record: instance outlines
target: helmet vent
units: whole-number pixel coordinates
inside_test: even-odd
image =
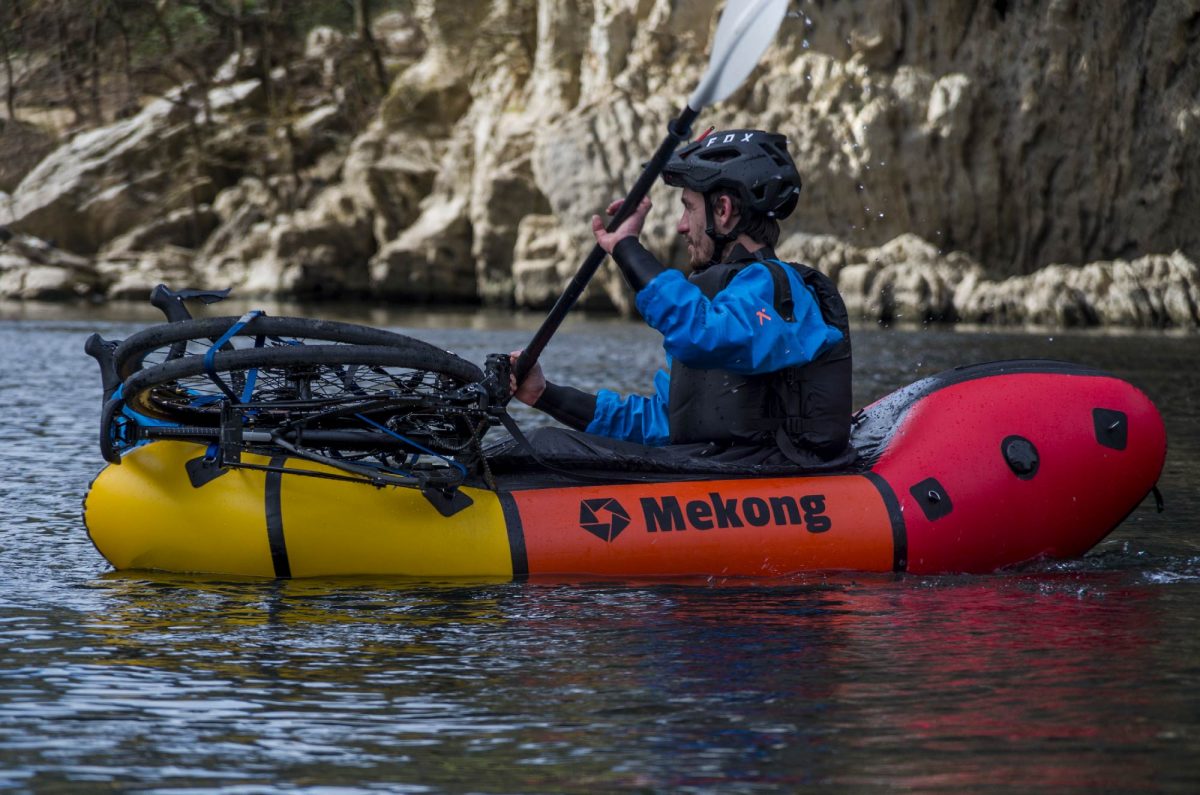
[[[738,155],[737,151],[721,150],[702,152],[697,158],[710,162],[720,163],[735,159]]]

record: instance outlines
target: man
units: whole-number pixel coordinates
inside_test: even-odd
[[[611,254],[636,295],[636,306],[649,325],[662,333],[671,373],[657,373],[654,396],[623,396],[604,389],[597,396],[546,381],[539,365],[533,369],[514,396],[573,428],[606,437],[749,464],[790,464],[806,467],[842,466],[855,458],[849,443],[851,408],[851,351],[846,309],[832,281],[813,268],[777,261],[773,249],[779,238],[778,221],[792,214],[802,185],[784,136],[756,130],[732,130],[710,134],[677,150],[663,172],[665,183],[682,189],[682,213],[676,231],[686,239],[691,271],[687,276],[663,266],[637,241],[651,204],[647,198],[614,232],[607,232],[599,215],[591,220],[598,245]],[[619,200],[607,209],[611,216],[621,207]]]

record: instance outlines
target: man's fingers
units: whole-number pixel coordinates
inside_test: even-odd
[[[519,386],[516,381],[515,372],[510,372],[510,393],[515,393]],[[510,363],[514,367],[520,355],[523,351],[521,350],[516,350],[509,353]]]
[[[647,196],[642,198],[635,212],[644,215],[652,208],[652,200]],[[612,216],[617,214],[624,203],[624,199],[619,199],[612,202],[606,209],[607,215]]]

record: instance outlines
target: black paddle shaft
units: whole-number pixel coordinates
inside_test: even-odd
[[[540,355],[605,259],[607,253],[597,243],[558,299],[532,340],[518,358],[514,368],[515,381],[521,384],[537,362]],[[668,133],[625,198],[620,208],[606,228],[610,232],[616,230],[633,212],[648,193],[677,147],[690,136],[691,125],[700,112],[686,105],[677,118],[668,124]]]

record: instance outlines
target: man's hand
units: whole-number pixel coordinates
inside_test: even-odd
[[[619,225],[617,229],[611,233],[606,231],[604,222],[599,215],[592,215],[592,229],[597,242],[610,256],[617,243],[627,237],[636,237],[640,234],[647,215],[652,206],[649,197],[644,197],[635,211]],[[613,217],[619,210],[623,204],[623,200],[616,200],[607,207],[606,214]]]
[[[536,362],[519,388],[516,382],[515,369],[518,358],[523,351],[518,350],[510,353],[510,360],[514,369],[510,379],[510,389],[518,400],[532,407],[541,397],[546,388],[546,380],[540,364]]]

